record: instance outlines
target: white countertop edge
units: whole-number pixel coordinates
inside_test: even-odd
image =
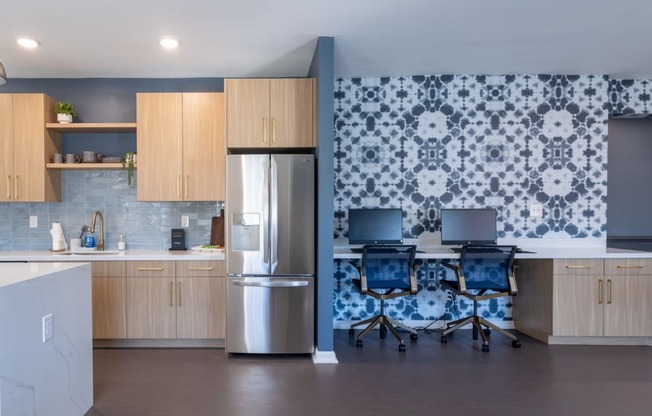
[[[23,263],[0,263],[0,287],[3,287],[44,276],[57,272],[68,270],[78,267],[82,267],[84,264],[74,263],[49,262],[47,263],[31,263],[27,264]]]
[[[19,262],[23,261],[34,262],[76,262],[99,261],[143,261],[154,260],[171,261],[180,260],[184,261],[205,260],[225,260],[225,253],[217,253],[194,251],[170,251],[148,250],[126,250],[128,251],[108,254],[70,254],[56,253],[48,251],[0,251],[0,262]]]

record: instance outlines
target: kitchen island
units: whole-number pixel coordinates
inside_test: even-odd
[[[93,406],[93,374],[91,322],[91,264],[39,263],[2,263],[0,265],[0,415],[21,415],[66,416],[83,415]]]

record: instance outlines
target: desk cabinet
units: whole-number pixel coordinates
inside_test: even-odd
[[[652,260],[646,259],[562,259],[558,260],[526,260],[517,262],[519,267],[517,276],[520,293],[514,299],[514,313],[515,325],[518,330],[542,341],[553,343],[566,343],[569,337],[643,337],[652,336]]]

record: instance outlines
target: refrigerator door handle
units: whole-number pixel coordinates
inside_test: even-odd
[[[285,287],[303,287],[308,286],[309,282],[307,281],[269,281],[255,282],[239,280],[233,280],[232,282],[235,286],[256,287],[268,287],[272,288]]]
[[[278,230],[279,226],[278,215],[278,167],[276,158],[271,155],[270,162],[270,209],[269,213],[270,217],[269,221],[270,229],[270,274],[274,274],[278,264]]]
[[[263,217],[262,229],[263,235],[263,261],[266,272],[266,274],[270,274],[271,256],[269,247],[270,231],[270,216],[271,216],[269,203],[270,199],[270,188],[269,184],[270,178],[270,159],[267,155],[264,160],[263,169],[263,182],[265,185],[263,189],[263,212],[261,213]]]

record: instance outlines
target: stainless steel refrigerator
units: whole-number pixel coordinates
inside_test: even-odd
[[[315,164],[314,155],[285,154],[227,155],[226,244],[227,276],[227,320],[226,351],[233,353],[312,353],[314,348],[314,281],[315,261],[314,186]]]

